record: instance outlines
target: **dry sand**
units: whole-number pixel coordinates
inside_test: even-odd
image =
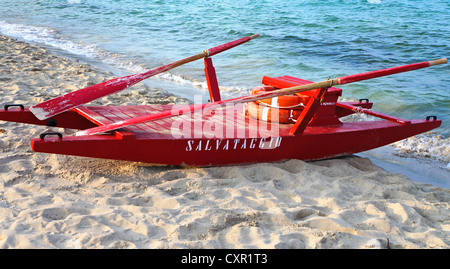
[[[250,248],[396,248],[450,248],[450,190],[415,182],[400,174],[387,172],[376,166],[368,159],[353,156],[314,162],[294,160],[280,163],[225,167],[186,168],[35,153],[31,150],[29,141],[48,128],[0,121],[0,248]],[[0,104],[19,103],[29,106],[56,96],[112,78],[110,73],[51,54],[42,48],[0,36]],[[170,96],[163,90],[149,89],[142,85],[137,85],[125,92],[98,100],[98,104],[128,104],[173,103],[183,101],[179,98]]]

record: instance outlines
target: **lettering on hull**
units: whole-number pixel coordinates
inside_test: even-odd
[[[209,139],[191,140],[187,140],[185,151],[213,151],[211,150],[220,151],[238,150],[255,149],[274,149],[280,147],[282,139],[282,137],[269,137],[265,138],[258,138],[224,139]]]

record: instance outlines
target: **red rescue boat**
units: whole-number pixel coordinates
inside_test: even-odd
[[[172,165],[211,166],[283,161],[289,159],[315,160],[353,154],[386,145],[439,127],[442,123],[434,115],[420,120],[409,120],[401,119],[370,110],[372,103],[365,99],[355,102],[341,102],[337,100],[342,94],[342,90],[334,86],[417,69],[448,62],[443,59],[374,71],[315,83],[291,76],[263,77],[262,84],[250,95],[221,101],[219,89],[210,54],[207,50],[202,54],[205,59],[205,71],[212,103],[187,105],[98,106],[84,106],[80,100],[85,103],[86,89],[73,92],[68,98],[77,99],[77,105],[57,107],[59,103],[52,99],[46,102],[47,111],[40,110],[38,119],[33,111],[20,105],[6,105],[0,111],[0,120],[30,124],[51,126],[81,130],[74,136],[64,136],[60,133],[45,133],[31,141],[32,150],[39,152]],[[340,119],[354,113],[364,113],[381,119],[376,121],[345,122]],[[241,42],[234,41],[214,48],[214,54],[242,43],[249,41],[256,35]],[[118,91],[117,84],[112,92],[107,86],[106,91],[97,95],[102,96]],[[126,88],[130,85],[125,78],[117,78]],[[103,82],[101,91],[109,83]],[[297,105],[292,100],[300,100]]]

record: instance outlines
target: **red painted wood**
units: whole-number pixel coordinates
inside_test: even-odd
[[[56,127],[66,128],[73,129],[83,129],[92,128],[96,126],[95,124],[89,121],[85,118],[73,111],[67,111],[63,114],[57,115],[47,120],[41,120],[37,119],[31,111],[27,107],[23,110],[16,108],[11,108],[6,111],[4,109],[0,109],[0,120],[3,121],[22,123],[28,124],[39,125],[47,125],[51,124]]]
[[[215,69],[213,65],[212,60],[209,56],[204,59],[205,67],[205,74],[209,91],[210,97],[211,102],[219,101],[221,100],[219,87],[216,74]]]
[[[121,140],[112,135],[94,135],[86,137],[65,137],[61,139],[50,137],[43,140],[33,139],[31,143],[33,151],[40,152],[131,161],[173,165],[191,165],[195,166],[224,165],[280,161],[290,159],[313,160],[329,158],[356,153],[385,145],[438,127],[442,121],[413,120],[411,124],[403,125],[388,121],[354,122],[345,123],[341,126],[308,127],[301,135],[288,135],[289,129],[285,130],[277,137],[245,137],[223,138],[186,138],[174,139],[170,135],[158,136],[147,134],[132,140]]]
[[[306,105],[306,106],[302,113],[297,120],[297,121],[292,128],[289,133],[290,135],[299,134],[303,133],[310,121],[316,113],[320,106],[321,101],[323,97],[327,90],[326,88],[321,88],[323,89],[319,89],[315,90],[316,93],[312,96]]]

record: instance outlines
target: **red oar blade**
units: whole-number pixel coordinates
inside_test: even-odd
[[[117,78],[95,85],[69,93],[65,95],[43,102],[34,106],[30,107],[30,111],[40,120],[44,120],[56,115],[105,96],[124,90],[133,85],[141,81],[150,77],[169,70],[184,64],[206,57],[211,56],[229,49],[249,41],[259,36],[259,34],[254,35],[242,38],[217,46],[198,54],[148,71],[144,73]]]
[[[44,120],[66,111],[77,107],[88,102],[125,89],[143,79],[141,74],[125,77],[117,78],[85,88],[67,94],[38,104],[29,108],[32,113],[40,120]]]

